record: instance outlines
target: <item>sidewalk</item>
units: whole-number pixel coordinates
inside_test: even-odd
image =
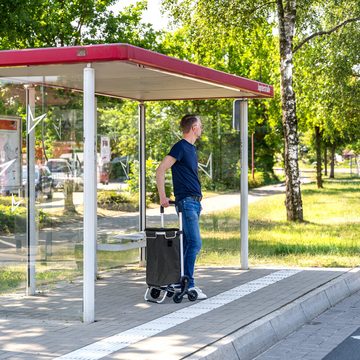
[[[250,359],[342,299],[360,289],[359,273],[346,269],[254,269],[243,271],[236,268],[197,268],[198,284],[209,295],[207,300],[190,302],[185,298],[181,304],[176,304],[169,298],[162,304],[147,303],[143,298],[146,287],[144,270],[128,268],[107,273],[96,284],[96,322],[88,325],[81,323],[82,283],[75,283],[54,289],[51,293],[30,297],[20,295],[4,296],[0,298],[0,359],[51,359],[59,357],[70,360],[115,359],[133,360],[144,359],[226,359]]]
[[[209,197],[204,197],[201,203],[203,209],[201,214],[207,214],[207,213],[223,211],[233,207],[240,206],[240,192],[235,193],[225,194]],[[282,182],[281,184],[269,185],[249,190],[248,199],[249,204],[259,200],[266,196],[281,194],[285,192],[285,186]],[[146,214],[150,217],[155,216],[159,216],[159,208],[153,209],[147,209]],[[170,207],[166,210],[166,214],[176,214],[174,207]]]

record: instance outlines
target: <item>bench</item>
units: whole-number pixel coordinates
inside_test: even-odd
[[[108,251],[124,251],[133,249],[138,248],[146,248],[146,237],[145,232],[136,232],[138,233],[123,234],[119,234],[112,237],[120,242],[119,243],[115,243],[97,244],[97,250]]]

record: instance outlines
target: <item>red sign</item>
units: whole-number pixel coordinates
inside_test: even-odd
[[[18,122],[13,120],[10,120],[0,119],[0,130],[10,130],[15,131],[17,130],[17,126]]]

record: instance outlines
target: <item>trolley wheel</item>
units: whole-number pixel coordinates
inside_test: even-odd
[[[187,289],[189,282],[189,277],[185,275],[183,276],[182,276],[180,280],[182,290],[183,289]]]
[[[153,288],[152,288],[150,292],[150,294],[153,299],[157,299],[160,295],[161,291],[159,289]]]
[[[177,303],[181,303],[183,298],[183,297],[178,294],[174,294],[173,299],[174,302]]]
[[[174,293],[170,291],[167,291],[167,295],[166,296],[170,298],[173,297]]]
[[[196,301],[198,297],[198,293],[194,290],[191,290],[187,292],[189,301]]]

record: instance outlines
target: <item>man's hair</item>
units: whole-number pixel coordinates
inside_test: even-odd
[[[199,121],[199,117],[196,115],[192,114],[188,114],[182,117],[180,124],[180,129],[181,129],[183,133],[188,133],[191,129],[194,124],[198,121]]]

